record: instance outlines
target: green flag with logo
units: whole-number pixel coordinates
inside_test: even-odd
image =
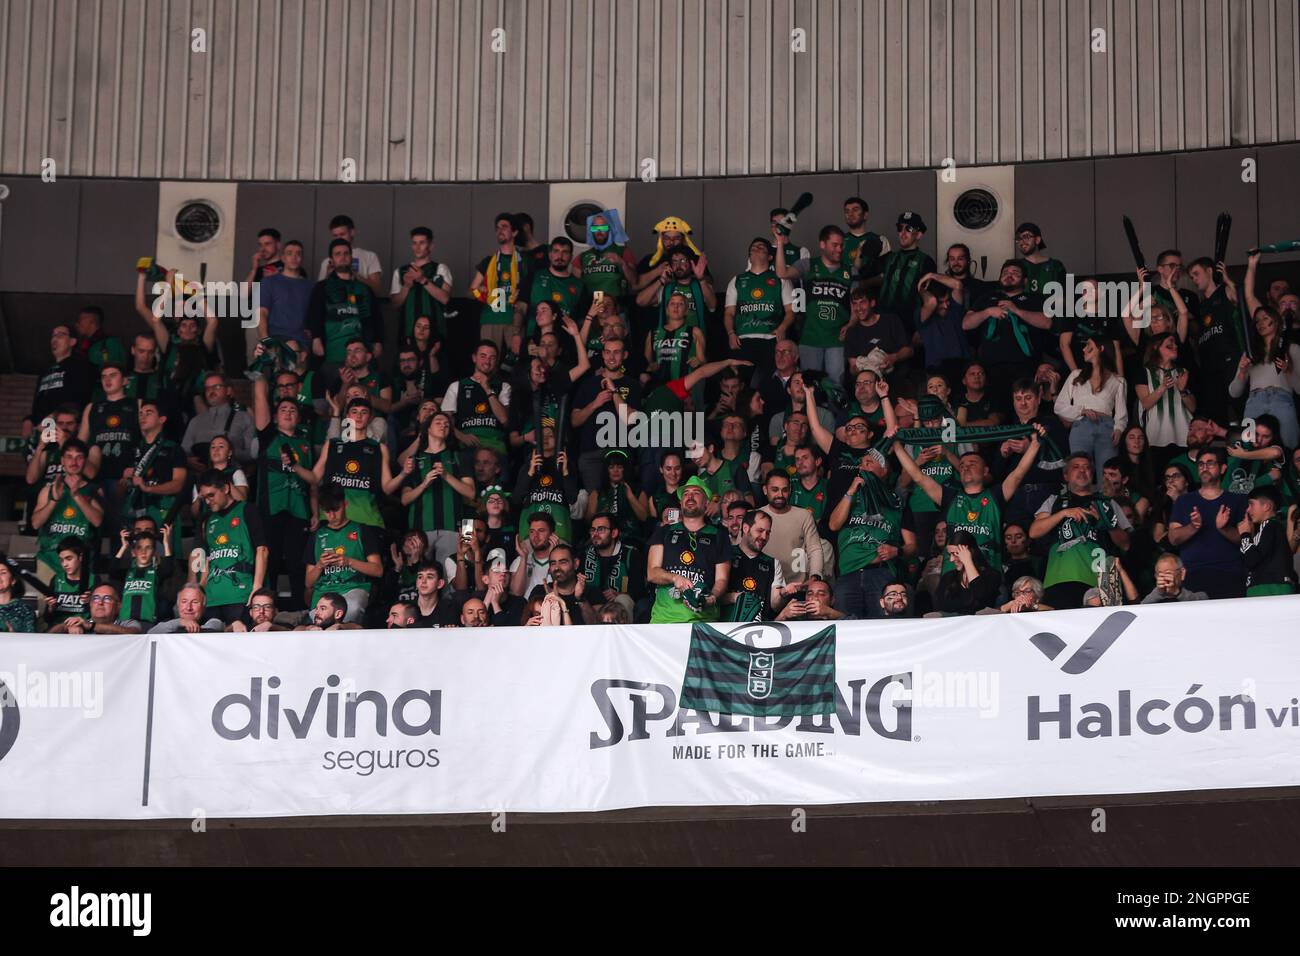
[[[808,716],[833,714],[835,710],[835,664],[836,632],[834,624],[795,644],[777,648],[754,648],[734,640],[709,625],[696,623],[692,627],[690,647],[680,698],[681,708],[713,713],[758,716]]]

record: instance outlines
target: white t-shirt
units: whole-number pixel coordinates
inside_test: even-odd
[[[372,274],[382,273],[381,264],[376,254],[370,251],[353,246],[353,273],[360,278],[367,278]],[[330,258],[326,257],[320,264],[318,279],[323,280],[328,276],[332,268]]]
[[[527,556],[528,565],[523,594],[525,601],[537,585],[544,585],[549,572],[549,558],[540,562],[533,553]],[[517,557],[510,567],[512,576],[523,557]]]
[[[448,267],[443,263],[439,263],[435,273],[437,277],[442,279],[444,288],[450,288],[452,281],[452,274]],[[401,270],[395,269],[393,273],[390,289],[390,295],[396,295],[402,291],[403,283],[403,274]]]

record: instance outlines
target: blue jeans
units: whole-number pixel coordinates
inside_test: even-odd
[[[1113,417],[1103,416],[1094,421],[1083,416],[1071,426],[1069,433],[1070,453],[1087,453],[1093,460],[1094,481],[1100,486],[1102,468],[1106,461],[1119,454],[1118,448],[1112,441],[1114,422]]]
[[[1288,449],[1294,449],[1300,442],[1300,426],[1297,422],[1296,409],[1293,393],[1287,389],[1271,387],[1251,391],[1245,406],[1244,414],[1246,418],[1257,420],[1262,414],[1272,414],[1279,420],[1281,435],[1275,436],[1276,442]]]
[[[828,376],[836,383],[843,386],[844,382],[845,360],[843,347],[820,347],[801,345],[799,347],[801,369],[806,370],[812,369],[825,371]]]
[[[883,618],[880,599],[886,586],[894,581],[894,575],[887,567],[870,566],[838,577],[834,586],[834,606],[850,619]]]

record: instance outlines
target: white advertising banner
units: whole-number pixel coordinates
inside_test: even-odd
[[[691,639],[689,625],[213,635],[80,639],[25,638],[0,641],[0,673],[22,665],[104,672],[106,705],[100,718],[52,716],[24,707],[16,738],[0,757],[0,816],[13,817],[267,817],[297,815],[514,811],[563,812],[647,806],[778,805],[967,799],[1300,785],[1300,596],[896,622],[847,622],[836,625],[834,715],[807,717],[713,716],[678,707]],[[797,642],[825,626],[718,625],[755,651]],[[0,739],[10,735],[6,709]]]

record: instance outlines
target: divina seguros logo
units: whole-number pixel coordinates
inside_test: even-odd
[[[285,695],[280,676],[250,677],[248,693],[232,693],[220,698],[213,707],[210,724],[217,735],[227,741],[338,738],[347,740],[388,737],[390,728],[404,737],[417,738],[441,734],[442,691],[438,689],[407,688],[391,700],[379,690],[358,690],[334,674],[329,674],[323,686],[312,687],[305,697]],[[324,750],[321,769],[351,771],[360,776],[369,776],[377,770],[432,769],[440,765],[439,749],[373,748]]]

